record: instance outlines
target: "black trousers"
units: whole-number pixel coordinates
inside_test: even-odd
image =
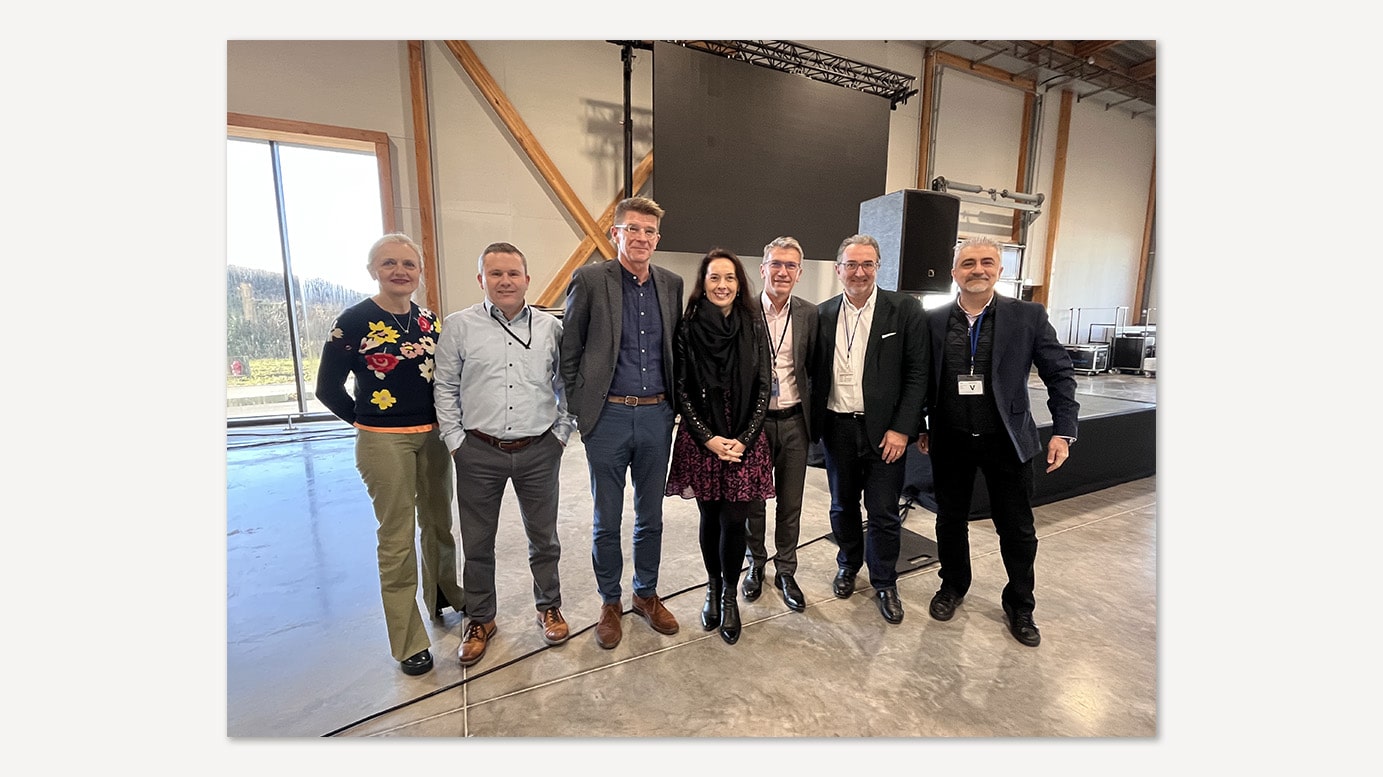
[[[941,586],[960,596],[964,596],[973,582],[968,537],[968,523],[976,472],[983,472],[991,505],[993,525],[1000,539],[1000,552],[1009,580],[1002,593],[1002,602],[1016,612],[1032,612],[1035,606],[1035,561],[1038,543],[1031,504],[1034,482],[1032,461],[1020,462],[1007,433],[975,435],[951,432],[942,429],[931,432],[929,448],[938,508],[936,527]]]
[[[890,464],[883,461],[877,443],[868,439],[863,418],[827,412],[824,423],[822,444],[831,496],[830,524],[839,548],[837,556],[838,567],[855,572],[867,564],[871,584],[876,590],[896,586],[901,526],[899,503],[905,477],[905,455]],[[867,533],[861,516],[861,495],[868,518]]]

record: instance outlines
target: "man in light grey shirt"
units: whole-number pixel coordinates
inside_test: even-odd
[[[457,496],[464,561],[462,577],[469,619],[459,654],[463,667],[478,663],[496,632],[495,541],[505,484],[512,479],[528,541],[538,624],[547,645],[561,644],[570,633],[562,614],[558,564],[561,553],[557,529],[560,461],[574,425],[568,413],[560,370],[561,323],[556,317],[526,305],[524,297],[530,281],[525,255],[510,243],[497,242],[487,246],[480,256],[478,280],[487,297],[481,302],[446,317],[436,348],[434,395],[441,437],[452,454],[458,479]]]

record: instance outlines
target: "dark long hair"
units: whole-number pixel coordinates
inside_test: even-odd
[[[695,282],[690,293],[684,315],[687,319],[694,315],[698,302],[705,294],[705,277],[709,264],[716,259],[727,259],[733,264],[738,283],[734,306],[745,314],[754,314],[757,310],[753,296],[749,292],[748,278],[741,260],[731,251],[717,247],[710,250],[700,262]]]

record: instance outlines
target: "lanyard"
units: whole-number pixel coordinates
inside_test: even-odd
[[[847,333],[847,364],[850,363],[852,348],[858,326],[864,314],[863,309],[860,309],[853,327],[848,328]],[[842,306],[845,307],[849,305],[848,300],[842,300]],[[848,307],[845,311],[848,317]]]
[[[791,307],[792,303],[790,298],[786,303],[787,307],[787,315],[785,325],[776,345],[773,348],[774,360],[776,364],[776,358],[786,337],[786,334],[791,325]],[[768,319],[766,311],[764,315],[765,324],[771,335],[772,331],[772,326]]]
[[[977,317],[974,323],[969,326],[968,337],[970,345],[970,374],[975,375],[975,360],[978,342],[980,337],[980,332],[984,317],[988,309],[987,305]],[[961,312],[965,313],[963,307]]]
[[[533,337],[532,328],[532,316],[531,312],[529,313],[528,324],[528,341],[526,342],[520,339],[510,328],[505,322],[497,307],[491,306],[491,317],[495,319],[511,338],[526,349],[530,349],[530,345]]]

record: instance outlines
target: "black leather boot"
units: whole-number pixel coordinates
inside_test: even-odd
[[[722,587],[720,628],[719,632],[724,641],[730,644],[735,644],[740,636],[741,625],[737,602],[737,595],[736,586]]]
[[[721,603],[724,593],[724,585],[722,580],[708,581],[708,591],[701,615],[701,620],[704,630],[712,630],[719,626],[722,618]]]

